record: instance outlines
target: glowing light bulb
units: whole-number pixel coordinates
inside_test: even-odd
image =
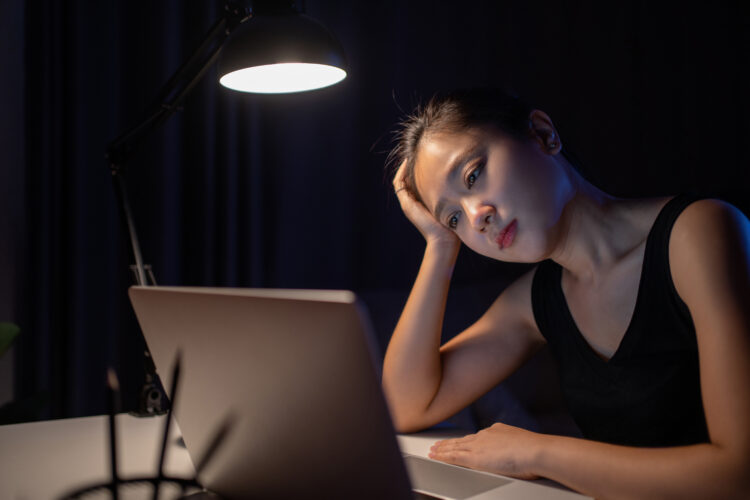
[[[337,67],[321,64],[299,63],[279,63],[241,69],[229,73],[220,78],[220,82],[223,86],[238,91],[269,94],[274,93],[288,93],[312,90],[329,86],[339,82],[348,75],[345,71]]]

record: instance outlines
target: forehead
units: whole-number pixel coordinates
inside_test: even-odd
[[[490,138],[491,132],[479,129],[470,129],[465,131],[449,132],[432,132],[421,140],[415,159],[414,170],[415,187],[428,208],[432,209],[441,193],[446,189],[449,171],[454,162],[466,153],[478,147]]]

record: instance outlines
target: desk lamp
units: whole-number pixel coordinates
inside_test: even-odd
[[[238,91],[257,93],[287,93],[311,90],[333,85],[346,77],[346,60],[341,46],[335,38],[322,24],[307,16],[296,11],[292,0],[254,0],[250,10],[236,0],[227,0],[224,5],[224,14],[210,29],[199,46],[166,83],[159,93],[155,104],[142,121],[122,134],[108,145],[106,157],[110,167],[134,262],[131,267],[136,285],[157,285],[150,266],[144,264],[123,176],[123,166],[139,144],[180,107],[181,102],[219,57],[219,82],[226,87]],[[156,372],[147,350],[146,355],[147,379],[141,397],[139,414],[163,413],[161,407],[162,395],[151,374]]]

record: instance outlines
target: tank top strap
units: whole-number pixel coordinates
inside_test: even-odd
[[[570,335],[570,332],[562,332],[566,324],[559,319],[565,317],[567,309],[563,296],[559,293],[562,271],[561,266],[552,260],[546,260],[539,263],[535,272],[532,282],[532,308],[537,327],[541,333],[550,344],[554,346],[555,342],[551,336]]]
[[[690,317],[687,307],[679,296],[672,280],[669,258],[669,244],[673,227],[678,217],[690,204],[703,198],[693,194],[681,194],[674,197],[665,204],[656,219],[649,234],[646,246],[643,265],[643,279],[648,281],[642,284],[645,292],[644,300],[651,301],[654,294],[663,294],[659,301],[667,299],[680,315],[686,318]]]
[[[669,244],[672,228],[676,220],[686,207],[702,197],[690,194],[680,194],[668,201],[662,209],[656,219],[649,234],[646,249],[657,262],[668,262],[668,258]]]

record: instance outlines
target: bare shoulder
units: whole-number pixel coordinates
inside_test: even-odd
[[[738,281],[747,281],[747,276],[750,269],[750,221],[739,209],[727,202],[715,199],[702,199],[691,204],[677,217],[670,237],[669,252],[670,266],[674,283],[679,294],[687,302],[691,297],[697,299],[711,288],[732,288],[739,285]]]
[[[716,199],[703,199],[695,202],[686,207],[675,222],[670,239],[670,256],[687,256],[698,257],[702,254],[707,253],[706,257],[712,257],[712,253],[718,251],[735,250],[732,256],[739,256],[746,255],[748,239],[750,235],[750,224],[747,217],[738,208],[727,202]]]
[[[733,225],[737,229],[748,229],[742,226],[748,224],[748,218],[737,207],[723,200],[709,198],[696,201],[687,206],[680,215],[675,223],[673,233],[685,237],[695,233],[696,230],[704,230],[714,228],[722,230],[732,229]]]

